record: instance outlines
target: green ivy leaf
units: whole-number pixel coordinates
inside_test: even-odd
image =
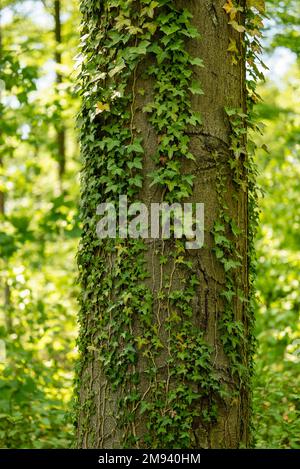
[[[135,140],[133,143],[128,145],[127,148],[129,152],[142,153],[144,153],[144,150],[141,144],[141,140],[139,139],[140,140]]]
[[[197,95],[203,95],[204,93],[200,85],[197,81],[194,80],[189,88],[192,94]]]
[[[190,64],[193,65],[200,67],[204,67],[204,65],[203,60],[199,57],[195,57],[197,58],[193,58],[190,60]]]

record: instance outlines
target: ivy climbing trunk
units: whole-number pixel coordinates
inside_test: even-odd
[[[248,198],[250,167],[246,151],[246,102],[244,25],[245,5],[240,1],[232,27],[223,0],[183,1],[102,1],[82,0],[83,32],[83,63],[81,75],[82,107],[79,119],[83,165],[81,210],[83,229],[78,258],[81,286],[80,336],[78,342],[81,356],[77,371],[76,413],[77,445],[84,448],[146,447],[161,448],[233,448],[249,445],[250,387],[252,345],[252,316],[249,299]],[[204,246],[197,249],[186,249],[186,239],[98,239],[96,232],[98,203],[108,201],[118,204],[119,195],[127,195],[129,203],[141,201],[150,209],[152,203],[204,203]]]

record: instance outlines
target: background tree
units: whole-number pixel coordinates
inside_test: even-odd
[[[55,59],[56,65],[58,69],[56,72],[56,83],[59,92],[59,88],[62,83],[62,77],[61,72],[59,68],[62,64],[62,55],[61,51],[62,45],[62,36],[61,13],[61,9],[60,0],[54,0],[54,20],[55,26],[54,30],[56,47],[55,50]],[[65,137],[65,130],[63,120],[59,118],[58,126],[56,130],[57,134],[58,163],[59,171],[59,178],[62,186],[62,180],[65,172],[66,162]],[[58,94],[58,106],[62,105],[61,104],[61,96],[62,95]]]

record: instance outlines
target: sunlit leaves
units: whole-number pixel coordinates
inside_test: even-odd
[[[227,51],[232,52],[237,54],[239,52],[237,47],[236,40],[231,38],[230,37],[230,42],[228,47],[227,50]]]
[[[248,7],[252,8],[256,8],[260,13],[264,13],[265,11],[265,0],[247,0],[246,2]]]
[[[239,32],[240,33],[245,32],[246,30],[245,26],[244,26],[240,24],[238,24],[238,22],[234,20],[230,20],[228,24],[230,24],[233,28],[235,30]]]
[[[104,111],[109,111],[110,109],[110,105],[107,103],[98,102],[97,104],[96,102],[96,115],[102,113]]]
[[[243,8],[241,6],[237,6],[236,4],[231,1],[233,0],[228,0],[223,6],[223,8],[227,14],[228,14],[231,21],[235,20],[236,17],[238,13],[239,12],[243,11]]]

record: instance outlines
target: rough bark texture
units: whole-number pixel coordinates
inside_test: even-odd
[[[242,60],[236,65],[232,65],[232,58],[227,51],[230,37],[234,36],[238,44],[242,36],[233,32],[223,8],[224,0],[193,1],[176,3],[189,8],[193,16],[193,22],[201,34],[201,38],[189,41],[187,46],[192,55],[203,59],[205,67],[195,71],[202,85],[204,96],[193,96],[193,108],[201,112],[203,124],[200,128],[186,129],[191,137],[191,149],[197,160],[185,162],[184,171],[195,175],[193,196],[189,201],[205,203],[205,244],[202,249],[187,252],[200,283],[193,299],[193,323],[200,330],[205,332],[205,339],[213,348],[213,363],[220,382],[227,383],[228,387],[234,389],[236,384],[230,372],[230,363],[223,350],[220,338],[219,323],[225,305],[220,295],[225,283],[225,274],[222,266],[217,260],[213,250],[213,237],[211,232],[220,208],[216,184],[218,174],[226,175],[227,187],[225,198],[232,216],[236,219],[244,234],[240,236],[240,252],[242,256],[242,266],[237,276],[246,296],[248,288],[247,259],[247,194],[241,190],[233,199],[233,184],[228,163],[230,156],[230,126],[223,107],[244,108],[245,95],[244,88],[244,64]],[[82,382],[80,397],[82,408],[79,418],[78,447],[112,448],[121,446],[122,430],[116,422],[117,401],[123,391],[113,392],[95,353],[95,359],[86,364],[81,376]],[[249,395],[244,387],[238,396],[218,400],[218,421],[207,424],[199,419],[195,419],[192,426],[193,436],[191,446],[201,448],[235,448],[248,443]],[[154,187],[150,187],[148,175],[155,167],[152,159],[157,143],[157,136],[141,107],[152,100],[153,82],[141,78],[142,67],[138,67],[135,89],[143,88],[147,90],[143,97],[136,92],[134,124],[142,133],[145,152],[143,171],[146,179],[139,199],[148,205],[152,202],[160,202],[163,194]],[[165,255],[172,250],[172,243],[148,240],[145,256],[150,277],[147,282],[156,299],[162,280],[162,268],[158,260],[163,249]],[[159,313],[162,326],[159,331],[160,339],[165,347],[157,360],[159,369],[159,380],[171,386],[177,385],[169,380],[167,334],[164,327],[167,311],[162,307]],[[171,290],[180,288],[186,274],[179,266],[172,272],[173,262],[169,261],[163,267],[163,275],[172,275],[173,280]],[[143,438],[147,431],[147,415],[136,412],[134,432],[140,439],[140,447],[144,447]],[[147,366],[141,352],[136,366],[141,376],[139,387],[142,395],[146,393],[148,388],[147,376],[142,371]],[[83,422],[86,417],[84,406],[92,389],[94,410],[82,432]],[[242,304],[234,302],[233,306],[235,318],[243,322],[248,327],[246,315]],[[159,307],[157,299],[153,305],[153,317],[156,317]],[[135,334],[139,333],[140,325],[137,318],[134,325]],[[207,403],[199,401],[195,404],[203,409]]]

